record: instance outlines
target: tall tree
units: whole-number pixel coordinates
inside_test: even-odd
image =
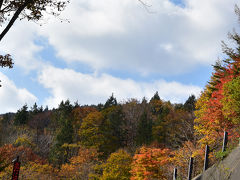
[[[101,151],[101,147],[104,145],[107,140],[105,135],[103,134],[105,133],[102,125],[104,124],[104,117],[102,113],[100,112],[90,112],[87,117],[84,118],[79,131],[80,136],[81,140],[80,143],[84,146],[88,148],[94,148],[98,150],[99,151]]]
[[[171,161],[169,156],[170,154],[170,150],[168,149],[161,149],[151,148],[141,147],[139,151],[134,155],[133,159],[131,172],[132,176],[131,179],[133,180],[146,179],[159,179],[164,180],[172,178],[168,176],[170,167],[169,169],[168,165],[170,161]]]
[[[112,106],[116,106],[117,105],[117,101],[113,94],[112,94],[106,102],[104,106],[104,108],[107,108]]]
[[[138,127],[137,144],[140,146],[144,144],[145,145],[147,145],[151,143],[152,139],[152,116],[150,106],[144,98],[141,104],[142,113],[139,120]]]
[[[129,154],[125,151],[120,149],[116,152],[111,154],[107,161],[103,166],[103,174],[101,178],[100,176],[100,180],[104,180],[108,179],[115,180],[125,180],[130,179],[131,174],[130,174],[132,158],[130,154]]]
[[[18,110],[16,114],[14,119],[14,123],[15,125],[19,125],[26,124],[29,118],[29,112],[27,110],[28,108],[26,104],[19,110]]]
[[[239,128],[239,122],[237,117],[238,107],[237,102],[239,98],[239,93],[238,89],[239,85],[238,79],[240,76],[240,36],[237,32],[233,31],[233,33],[229,33],[229,38],[235,42],[236,47],[234,48],[227,46],[223,41],[222,48],[223,46],[223,51],[228,57],[221,61],[217,61],[214,66],[214,71],[212,75],[210,80],[206,86],[204,91],[201,95],[196,104],[197,106],[195,125],[196,134],[198,134],[199,138],[199,143],[203,145],[207,144],[211,145],[214,150],[217,150],[221,148],[221,138],[225,129],[232,135],[229,136],[229,140],[234,141],[239,137],[239,132],[235,131]],[[236,5],[235,11],[240,21],[240,10]]]
[[[189,97],[184,104],[184,106],[183,106],[185,110],[190,111],[188,112],[192,112],[196,109],[195,108],[196,99],[194,95],[193,95],[189,96]]]
[[[74,134],[73,127],[73,120],[72,113],[73,107],[68,99],[66,102],[62,101],[59,106],[57,110],[53,113],[52,120],[54,122],[51,122],[55,131],[55,139],[54,143],[51,148],[50,153],[49,159],[54,165],[59,166],[64,163],[67,162],[68,158],[68,154],[64,154],[64,151],[63,146],[66,142],[66,144],[71,144],[73,141],[73,132]]]
[[[123,123],[122,128],[124,132],[124,144],[129,150],[133,152],[136,150],[137,146],[136,139],[137,141],[138,130],[138,126],[140,119],[142,113],[140,104],[136,99],[132,99],[122,105],[123,109],[123,115],[124,115],[123,119]]]
[[[102,113],[104,117],[104,124],[103,124],[105,131],[105,133],[104,133],[107,140],[106,144],[105,145],[104,150],[108,155],[113,152],[114,152],[118,149],[123,146],[123,132],[121,126],[122,128],[123,121],[123,117],[122,106],[118,105],[114,106],[112,106],[108,108],[103,110]]]
[[[154,101],[155,100],[160,100],[160,98],[158,94],[158,91],[156,91],[156,92],[152,98],[151,98],[150,102]]]

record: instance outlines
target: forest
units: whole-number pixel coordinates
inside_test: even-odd
[[[174,162],[184,163],[184,157],[179,157],[174,159],[174,154],[188,156],[190,152],[177,153],[181,147],[193,146],[194,138],[194,124],[195,96],[190,96],[184,104],[173,104],[161,100],[157,91],[149,102],[144,98],[140,101],[134,99],[130,99],[125,102],[118,103],[114,95],[111,95],[105,104],[101,104],[88,106],[86,105],[82,106],[77,103],[71,104],[68,100],[59,104],[58,108],[50,110],[48,108],[38,107],[37,104],[29,108],[25,105],[15,113],[8,113],[1,115],[0,148],[0,179],[8,179],[12,173],[12,160],[18,155],[21,161],[20,176],[21,179],[131,179],[157,178],[164,179],[170,177],[172,173],[167,169],[173,166]]]
[[[230,153],[232,149],[238,145],[240,132],[240,36],[234,31],[229,34],[229,38],[235,42],[236,48],[229,48],[223,41],[223,51],[228,58],[217,61],[213,68],[212,76],[199,97],[192,95],[183,103],[177,104],[162,100],[157,91],[149,101],[145,97],[140,101],[136,99],[129,99],[119,103],[113,93],[104,104],[92,105],[81,105],[77,102],[72,103],[68,100],[61,102],[57,108],[40,107],[35,103],[31,108],[26,104],[15,113],[8,113],[0,115],[0,179],[7,179],[11,178],[13,165],[12,160],[19,156],[21,164],[19,179],[95,179],[104,180],[108,179],[125,180],[129,179],[133,180],[172,179],[173,169],[178,167],[178,179],[187,179],[189,157],[194,157],[193,177],[202,172],[205,144],[210,147],[209,163],[212,165]],[[225,130],[229,135],[229,141],[226,152],[222,152],[222,138]]]
[[[210,147],[209,164],[212,165],[226,156],[239,144],[240,132],[240,35],[234,31],[228,35],[234,43],[235,48],[231,48],[223,41],[222,46],[226,58],[217,61],[213,66],[213,71],[210,79],[198,98],[192,95],[183,103],[176,104],[162,99],[157,91],[149,101],[144,96],[142,100],[130,99],[120,102],[112,94],[104,104],[92,105],[81,105],[77,102],[63,101],[56,108],[40,107],[35,103],[31,108],[26,104],[14,113],[7,113],[0,115],[0,179],[11,179],[13,168],[13,161],[18,155],[21,165],[19,179],[70,179],[113,180],[152,180],[156,179],[165,180],[172,179],[173,169],[178,168],[178,179],[187,179],[189,157],[194,157],[194,163],[193,176],[199,175],[203,169],[205,144]],[[222,139],[224,131],[228,132],[229,140],[226,151],[222,153]],[[236,6],[236,12],[240,21],[240,10]]]

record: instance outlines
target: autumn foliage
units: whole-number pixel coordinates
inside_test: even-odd
[[[155,179],[163,179],[161,180],[167,179],[167,175],[169,171],[169,169],[168,164],[169,164],[171,160],[170,155],[170,150],[168,149],[163,149],[151,148],[143,147],[141,148],[140,148],[139,152],[135,154],[133,158],[132,169],[131,171],[132,175],[131,180],[135,180],[142,179],[146,180]]]
[[[50,110],[42,107],[38,108],[36,104],[29,111],[26,104],[15,113],[8,113],[0,116],[0,179],[10,179],[12,171],[12,161],[16,156],[20,156],[21,165],[20,178],[25,179],[71,179],[118,180],[149,180],[158,179],[163,180],[172,179],[173,168],[178,168],[178,176],[181,180],[187,178],[188,165],[190,157],[194,157],[194,167],[193,172],[194,176],[202,172],[203,166],[205,145],[209,145],[210,149],[209,160],[209,165],[213,165],[218,158],[217,154],[221,151],[223,134],[226,130],[229,134],[228,149],[234,148],[240,136],[240,36],[235,32],[229,36],[237,43],[237,49],[232,49],[223,44],[223,49],[228,58],[216,63],[210,80],[197,100],[194,95],[189,96],[185,103],[174,104],[168,101],[161,100],[157,91],[149,101],[145,98],[140,101],[136,99],[132,99],[119,103],[113,95],[104,104],[80,106],[77,102],[73,106],[69,100],[61,102],[58,108]]]

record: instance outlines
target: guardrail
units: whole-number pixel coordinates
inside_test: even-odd
[[[209,147],[207,144],[205,147],[205,154],[204,161],[203,172],[207,170],[209,167]],[[191,180],[192,178],[193,164],[194,158],[192,157],[190,157],[189,164],[188,172],[188,176],[187,180]],[[226,149],[228,141],[228,132],[224,131],[223,144],[222,148],[222,152],[226,151]],[[177,167],[174,168],[173,176],[173,180],[177,180]]]

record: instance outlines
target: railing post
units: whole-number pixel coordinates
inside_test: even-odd
[[[224,131],[224,136],[223,141],[222,152],[226,151],[226,149],[228,141],[228,132]]]
[[[207,144],[205,148],[205,153],[204,166],[203,171],[207,170],[208,169],[209,157],[209,147]]]
[[[174,168],[173,176],[173,180],[177,180],[177,168]]]
[[[193,157],[190,157],[189,165],[188,174],[188,180],[191,180],[192,175],[193,163]]]
[[[19,175],[20,165],[21,164],[19,160],[19,156],[16,156],[18,157],[14,160],[13,161],[14,164],[13,167],[12,180],[18,180]]]

